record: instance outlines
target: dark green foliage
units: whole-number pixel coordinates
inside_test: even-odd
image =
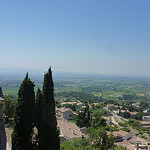
[[[119,112],[119,115],[123,117],[124,118],[130,118],[130,113],[126,111],[124,112]]]
[[[119,122],[118,124],[123,127],[127,127],[127,123],[125,123]]]
[[[95,114],[94,112],[94,117],[92,121],[92,125],[91,123],[92,127],[93,127],[97,129],[100,127],[102,127],[106,126],[106,121],[103,117],[102,119],[101,113],[97,112]]]
[[[96,148],[92,145],[91,145],[87,139],[74,139],[71,141],[66,141],[62,144],[61,145],[60,150],[99,150],[99,148]]]
[[[31,150],[32,148],[32,137],[34,124],[35,112],[35,98],[34,87],[34,83],[28,78],[28,74],[27,74],[20,87],[18,94],[18,101],[15,112],[14,119],[14,126],[12,136],[12,150]]]
[[[38,88],[36,96],[36,108],[35,106],[36,110],[36,123],[35,124],[37,128],[38,132],[38,134],[36,138],[36,143],[38,143],[38,150],[42,149],[43,144],[42,143],[41,136],[42,138],[43,123],[43,119],[42,121],[43,115],[43,102],[41,90]]]
[[[137,94],[132,93],[134,94],[123,94],[122,97],[119,97],[120,100],[131,100],[129,101],[133,100],[137,100],[139,98],[135,95]]]
[[[115,150],[127,150],[127,148],[120,145],[117,146],[117,144],[114,149]]]
[[[112,133],[109,137],[107,134],[105,129],[104,128],[100,128],[96,129],[92,127],[93,128],[90,128],[88,132],[89,132],[89,139],[90,143],[92,143],[95,148],[98,148],[102,150],[107,150],[111,148],[113,146],[114,142],[114,136],[113,138]]]
[[[61,148],[59,149],[64,150],[107,150],[113,147],[114,142],[114,138],[111,134],[109,137],[106,133],[106,130],[102,128],[100,128],[97,130],[93,128],[90,128],[89,131],[89,137],[85,139],[86,138],[82,139],[74,139],[71,141],[65,141],[62,145],[61,143]]]
[[[57,122],[55,114],[55,109],[54,92],[52,76],[51,68],[50,67],[47,73],[46,72],[44,76],[43,91],[43,118],[42,116],[43,122],[41,142],[43,145],[41,150],[58,150],[59,148],[59,140],[57,128]]]
[[[81,92],[77,92],[71,91],[73,92],[64,92],[56,93],[55,97],[56,96],[58,98],[62,97],[65,98],[69,98],[67,99],[72,98],[73,98],[77,100],[80,100],[82,102],[86,102],[91,103],[98,102],[102,101],[102,98],[97,96],[92,95],[94,94],[89,94]]]
[[[124,128],[121,128],[121,130],[128,132],[130,132],[130,129],[126,127],[122,127]]]
[[[142,118],[145,114],[142,112],[140,112],[136,114],[136,119],[138,120],[142,120]]]
[[[11,95],[5,95],[4,97],[5,101],[3,111],[5,115],[4,117],[6,122],[7,122],[9,118],[12,118],[15,110],[16,100],[12,98],[14,97]]]
[[[91,125],[91,120],[90,116],[89,107],[90,106],[86,105],[84,112],[79,113],[79,115],[75,117],[77,118],[75,119],[77,123],[78,126],[81,127],[90,127]]]
[[[140,127],[141,126],[139,121],[133,119],[129,119],[128,122],[128,124],[132,126],[133,128],[138,127]]]
[[[76,105],[78,104],[65,104],[64,107],[72,109],[72,111],[76,111],[76,108],[80,107]]]

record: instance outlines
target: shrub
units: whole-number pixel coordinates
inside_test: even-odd
[[[123,131],[130,132],[130,129],[126,127],[121,128]]]

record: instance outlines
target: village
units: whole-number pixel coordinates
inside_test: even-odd
[[[118,131],[114,131],[113,134],[115,138],[115,145],[121,145],[127,148],[127,150],[148,150],[150,146],[149,145],[149,139],[147,138],[150,135],[146,133],[150,133],[150,116],[144,116],[142,117],[142,121],[140,121],[140,126],[138,127],[143,129],[143,131],[142,136],[138,136],[138,131],[131,126],[132,125],[127,125],[127,124],[131,118],[135,120],[137,112],[132,112],[127,109],[122,109],[122,106],[120,106],[112,104],[107,104],[103,109],[110,112],[109,114],[105,114],[102,116],[106,121],[108,126],[113,126],[118,127]],[[58,128],[59,128],[60,132],[61,142],[63,142],[66,140],[70,140],[74,138],[81,138],[85,137],[85,138],[89,135],[86,135],[86,127],[80,128],[74,123],[72,121],[73,118],[78,115],[75,111],[74,113],[71,109],[65,107],[65,105],[76,105],[82,108],[83,108],[87,107],[84,104],[79,101],[77,102],[65,102],[61,103],[61,107],[59,108],[56,107]],[[121,116],[125,113],[127,112],[131,115],[128,119]],[[97,106],[100,104],[98,103],[93,103],[92,105],[88,104],[90,109],[92,109],[93,104],[95,108]],[[140,103],[136,102],[137,103],[132,103],[133,106],[138,107],[139,107]],[[107,132],[108,136],[111,132]],[[126,131],[127,129],[131,131]]]

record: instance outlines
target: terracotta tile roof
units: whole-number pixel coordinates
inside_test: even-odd
[[[77,113],[73,112],[74,115],[79,115]]]
[[[56,106],[56,111],[59,111],[63,113],[64,112],[69,110],[69,109],[64,107],[58,108]]]
[[[120,112],[124,113],[125,112],[127,111],[125,110],[120,110]]]
[[[136,115],[138,113],[136,112],[129,112],[131,116],[132,115]]]
[[[80,107],[85,108],[87,106],[82,106]]]
[[[124,137],[125,136],[128,134],[131,134],[128,132],[126,132],[122,130],[118,131],[116,131],[112,134],[115,136],[119,135]]]
[[[143,116],[143,118],[150,118],[150,116]]]
[[[142,125],[149,124],[150,124],[150,121],[140,121],[140,122]]]
[[[99,103],[93,103],[94,107],[95,106],[99,105]]]
[[[134,143],[138,142],[138,140],[131,138],[129,141],[130,143]]]
[[[76,102],[65,102],[61,103],[61,105],[69,104],[73,104],[71,105],[78,103]]]
[[[110,117],[103,116],[101,117],[108,121],[109,119],[110,121]]]
[[[87,135],[86,135],[80,131],[80,130],[79,126],[78,128],[76,124],[71,122],[64,119],[61,120],[57,119],[57,123],[59,124],[60,131],[60,135],[64,136],[70,139],[75,138],[81,138],[83,134],[84,137],[87,137]]]

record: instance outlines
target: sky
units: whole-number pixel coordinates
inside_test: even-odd
[[[22,1],[18,0],[0,0],[0,50],[1,54],[0,63],[0,68],[26,68],[47,70],[51,65],[53,71],[84,73],[113,74],[128,75],[150,75],[150,8],[150,0],[55,0],[26,0]]]

